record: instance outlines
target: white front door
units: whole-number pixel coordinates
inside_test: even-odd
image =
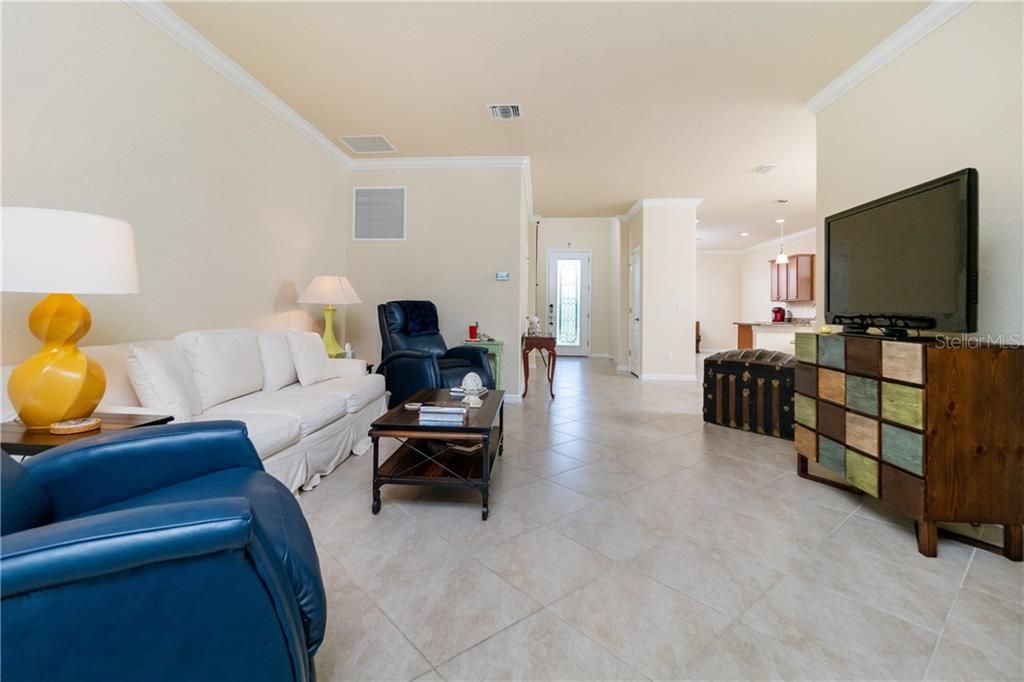
[[[548,304],[547,317],[548,333],[556,338],[556,351],[559,355],[578,356],[588,356],[590,352],[591,252],[582,250],[548,250],[547,300]]]
[[[641,370],[641,289],[640,266],[640,251],[638,247],[631,254],[629,269],[629,368],[630,372],[639,377]]]

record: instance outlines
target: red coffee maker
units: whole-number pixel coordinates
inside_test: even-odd
[[[773,323],[785,321],[785,308],[781,307],[772,307],[772,321]]]

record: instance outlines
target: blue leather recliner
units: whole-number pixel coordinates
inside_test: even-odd
[[[376,372],[384,375],[387,389],[391,394],[389,407],[394,407],[422,389],[448,388],[461,385],[464,376],[471,371],[477,373],[488,388],[496,388],[486,350],[473,346],[458,346],[449,349],[440,333],[436,306],[431,301],[392,301],[377,306],[382,345],[381,362]]]
[[[302,511],[288,489],[265,472],[241,421],[208,422],[139,428],[63,446],[20,463],[3,453],[0,492],[0,549],[2,656],[0,675],[5,682],[36,680],[112,681],[117,680],[314,680],[313,658],[325,632],[326,602],[317,553]]]

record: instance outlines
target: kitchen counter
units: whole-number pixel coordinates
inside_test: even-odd
[[[733,322],[737,327],[737,349],[763,348],[793,353],[794,349],[795,332],[799,330],[814,330],[814,319],[797,318],[786,322],[755,321],[751,322]]]

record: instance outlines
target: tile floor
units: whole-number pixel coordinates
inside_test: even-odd
[[[645,383],[616,372],[610,360],[559,359],[554,402],[539,376],[524,404],[506,406],[506,449],[494,472],[490,520],[481,522],[478,493],[385,487],[381,515],[370,515],[370,457],[351,458],[300,501],[316,537],[329,598],[329,624],[317,661],[320,680],[713,679],[1024,679],[1024,565],[944,539],[936,559],[920,557],[908,523],[875,502],[796,477],[791,442],[702,424],[700,387],[693,383]]]

